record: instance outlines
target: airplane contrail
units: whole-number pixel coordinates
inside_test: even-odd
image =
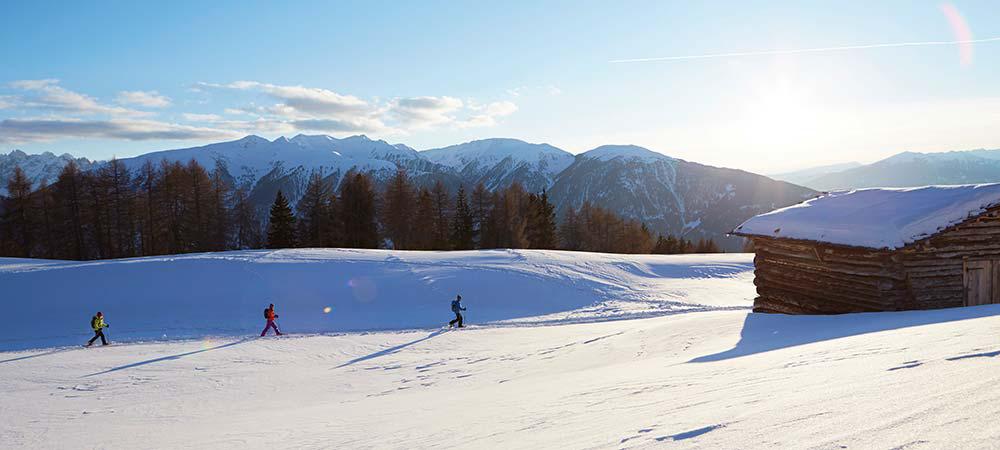
[[[829,52],[850,50],[884,48],[899,47],[930,46],[965,44],[980,43],[1000,41],[1000,37],[978,39],[943,41],[931,41],[875,44],[799,49],[771,50],[690,55],[611,60],[610,63],[634,63],[704,59],[750,56],[777,55],[811,53]]]

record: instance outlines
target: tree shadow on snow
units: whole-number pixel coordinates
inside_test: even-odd
[[[353,359],[333,368],[337,369],[355,364],[356,363],[365,361],[399,352],[400,350],[416,344],[433,338],[448,331],[443,329],[435,331],[424,337],[402,344],[363,356]]]
[[[756,313],[748,314],[744,322],[739,342],[731,349],[722,352],[695,358],[688,362],[708,362],[724,360],[817,342],[864,334],[917,326],[980,318],[1000,315],[1000,305],[985,305],[987,306],[968,307],[934,310],[848,314],[821,316],[770,314]],[[967,355],[970,357],[983,355]]]
[[[174,355],[166,356],[129,364],[116,367],[84,376],[85,378],[137,367],[164,361],[177,360],[192,355],[234,346],[253,340],[258,339],[255,337],[248,337],[240,340],[216,346]]]
[[[995,357],[1000,355],[1000,350],[996,351],[971,354],[952,357],[945,359],[948,361],[953,361],[972,358],[984,358]]]
[[[55,350],[19,357],[2,360],[0,360],[0,364],[5,363],[23,360],[35,358],[64,352],[70,350],[70,348],[61,348]]]

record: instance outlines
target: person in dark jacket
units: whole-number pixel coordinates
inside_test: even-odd
[[[104,317],[102,312],[97,312],[95,316],[92,317],[91,322],[91,327],[95,334],[86,344],[87,347],[91,346],[98,338],[100,338],[103,346],[109,345],[104,334],[103,329],[110,326],[104,322]]]
[[[274,320],[280,317],[275,313],[274,308],[274,304],[270,304],[268,308],[264,312],[264,316],[267,321],[267,323],[264,329],[261,334],[262,337],[266,335],[267,331],[272,328],[273,328],[277,336],[281,336],[282,334],[279,330]]]
[[[455,313],[456,317],[455,319],[449,322],[449,328],[453,327],[457,322],[457,326],[460,328],[464,327],[463,322],[463,317],[461,311],[467,310],[461,304],[461,296],[457,295],[456,299],[451,302],[451,310]]]

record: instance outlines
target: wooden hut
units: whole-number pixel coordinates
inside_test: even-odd
[[[754,217],[736,228],[732,234],[751,238],[755,247],[755,283],[758,295],[754,303],[754,311],[795,314],[829,314],[854,312],[928,309],[1000,303],[1000,184],[937,186],[900,189],[864,189],[829,193],[803,203]]]

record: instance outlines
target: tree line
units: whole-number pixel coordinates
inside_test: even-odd
[[[669,235],[654,235],[645,225],[589,203],[567,209],[559,219],[546,192],[528,193],[519,183],[491,192],[480,183],[469,192],[462,186],[453,195],[440,181],[429,187],[417,186],[402,169],[380,191],[367,173],[349,171],[337,190],[330,179],[316,172],[310,175],[302,198],[293,206],[280,190],[267,214],[258,214],[247,187],[237,185],[220,162],[210,171],[195,161],[147,163],[133,173],[120,161],[112,160],[91,171],[80,170],[73,161],[65,166],[53,184],[41,183],[36,189],[19,167],[7,183],[8,195],[0,203],[0,256],[85,260],[244,249],[310,247],[387,248],[414,250],[461,250],[503,248],[553,249],[618,253],[718,253],[719,247],[711,240],[692,241]]]

